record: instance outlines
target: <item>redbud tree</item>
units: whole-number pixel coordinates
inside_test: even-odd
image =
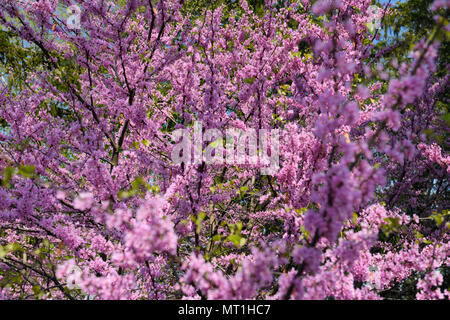
[[[447,299],[449,295],[449,182],[447,65],[442,65],[440,46],[448,37],[448,0],[427,2],[430,24],[420,39],[405,38],[400,42],[389,36],[407,31],[390,29],[388,24],[401,11],[383,1],[374,15],[370,0],[234,1],[120,0],[60,0],[0,0],[1,61],[0,114],[0,299]],[[173,162],[172,155],[178,141],[172,134],[179,128],[191,133],[196,122],[206,129],[279,130],[278,169],[271,174],[263,174],[264,163],[240,163],[196,161]],[[208,145],[217,154],[228,151],[224,141],[211,136],[202,140],[200,155]]]

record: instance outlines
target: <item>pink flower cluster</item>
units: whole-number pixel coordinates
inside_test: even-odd
[[[81,4],[81,30],[70,29],[59,13],[72,1],[41,1],[34,6],[12,0],[0,0],[0,25],[18,45],[24,41],[24,60],[34,64],[21,88],[8,75],[0,85],[0,299],[381,299],[385,298],[448,299],[450,251],[449,194],[450,155],[445,144],[449,126],[438,107],[448,83],[448,76],[437,78],[438,37],[421,40],[403,61],[386,64],[383,55],[393,48],[376,49],[377,36],[367,29],[370,0],[266,1],[262,11],[254,11],[245,0],[241,0],[232,11],[223,6],[205,9],[201,16],[184,8],[184,0],[141,1],[84,0]],[[280,129],[279,171],[272,175],[260,174],[264,164],[242,165],[195,163],[174,164],[169,158],[176,142],[170,134],[178,128],[191,130],[195,121],[200,121],[204,129]],[[449,28],[444,19],[437,19],[435,35]],[[448,8],[448,1],[435,0],[432,9]]]

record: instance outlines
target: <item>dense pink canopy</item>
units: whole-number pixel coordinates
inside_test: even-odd
[[[0,28],[25,41],[26,47],[40,52],[43,60],[28,76],[25,87],[19,91],[7,85],[7,74],[0,89],[0,116],[7,124],[0,132],[0,169],[3,173],[0,195],[0,298],[10,299],[32,297],[51,299],[73,298],[120,299],[381,299],[384,293],[414,277],[416,299],[449,298],[450,292],[444,288],[442,270],[449,265],[448,200],[450,157],[434,137],[448,129],[434,101],[448,86],[448,77],[435,77],[438,38],[423,39],[411,49],[409,61],[384,66],[381,57],[370,55],[378,35],[368,29],[370,0],[293,1],[282,8],[268,0],[263,13],[255,14],[243,0],[236,10],[205,8],[199,16],[183,9],[182,0],[80,1],[80,28],[73,28],[65,9],[72,1],[43,0],[33,1],[0,0]],[[272,175],[261,174],[262,164],[174,163],[170,156],[176,142],[170,134],[176,129],[192,129],[196,120],[206,129],[279,130],[279,169]],[[449,27],[444,20],[436,15],[436,33]],[[26,270],[20,285],[11,280],[19,270]],[[448,1],[437,1],[432,9],[448,6]]]

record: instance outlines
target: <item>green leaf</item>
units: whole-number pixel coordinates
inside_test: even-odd
[[[243,226],[242,222],[238,222],[238,223],[229,225],[230,233],[230,235],[225,239],[230,242],[231,242],[238,248],[246,244],[246,239],[242,236],[241,231]]]
[[[122,200],[136,195],[140,193],[141,189],[140,191],[141,186],[145,187],[145,190],[151,190],[155,192],[159,192],[159,187],[155,186],[151,186],[145,181],[143,177],[136,177],[131,183],[131,188],[127,190],[122,190],[118,192],[118,198]],[[145,193],[141,193],[142,196]]]
[[[0,259],[2,259],[10,252],[8,251],[2,246],[0,246]]]
[[[353,212],[352,217],[352,223],[355,224],[356,224],[356,222],[358,218],[358,216],[356,212]]]
[[[445,115],[441,116],[441,119],[445,121],[447,124],[448,125],[450,125],[450,113],[446,113]]]
[[[15,171],[15,168],[11,167],[7,166],[9,167],[5,167],[3,171],[3,175],[2,186],[5,187],[9,184]]]
[[[253,84],[256,79],[254,78],[256,77],[251,77],[253,78],[247,78],[243,79],[243,83],[244,82],[248,84]]]
[[[222,140],[223,139],[218,139],[214,141],[209,144],[209,146],[213,148],[217,148],[220,142],[221,144]]]
[[[248,189],[248,186],[244,186],[240,188],[241,193],[245,193]]]
[[[395,232],[399,229],[400,225],[400,219],[397,217],[388,217],[383,220],[387,222],[385,224],[381,226],[381,229],[385,234],[387,237],[390,233]]]
[[[140,146],[140,142],[139,141],[135,141],[133,142],[132,143],[132,148],[136,149],[137,150],[138,150]]]
[[[32,177],[35,171],[35,167],[32,165],[25,165],[23,166],[19,166],[18,171],[19,175],[23,176],[24,177],[28,178]]]

